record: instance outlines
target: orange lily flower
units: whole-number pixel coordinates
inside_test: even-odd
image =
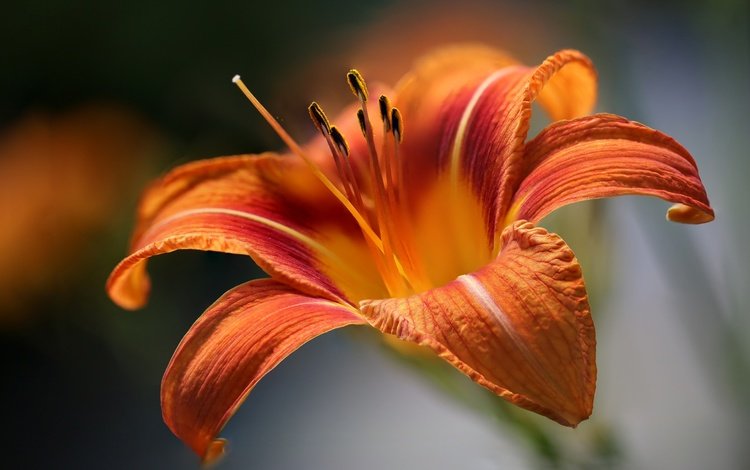
[[[387,98],[371,99],[361,74],[352,70],[347,77],[360,109],[345,112],[337,129],[315,102],[309,111],[321,135],[303,148],[295,143],[236,76],[237,84],[290,147],[293,157],[270,154],[217,158],[179,166],[151,186],[141,201],[130,254],[115,268],[106,286],[112,299],[126,309],[140,308],[150,291],[145,262],[151,256],[184,248],[247,254],[272,277],[235,286],[206,310],[182,339],[161,382],[163,416],[170,429],[207,462],[221,454],[225,442],[216,435],[260,379],[302,344],[325,332],[348,325],[368,324],[387,334],[429,348],[478,383],[515,404],[573,427],[592,413],[596,374],[594,328],[580,266],[564,240],[534,224],[558,207],[588,199],[633,194],[656,196],[673,203],[666,217],[676,222],[703,223],[714,217],[692,156],[669,136],[616,115],[590,113],[596,98],[596,75],[590,60],[578,51],[564,50],[549,57],[539,67],[528,67],[493,49],[469,45],[446,48],[422,59]],[[533,102],[540,103],[556,122],[526,141]]]

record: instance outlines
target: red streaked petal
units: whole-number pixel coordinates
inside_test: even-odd
[[[462,111],[465,125],[458,124],[453,145],[451,160],[456,168],[455,160],[460,160],[461,170],[479,197],[484,208],[489,234],[493,234],[497,228],[497,218],[503,216],[508,209],[514,191],[520,182],[523,148],[529,129],[533,101],[538,99],[553,119],[574,118],[591,111],[596,99],[596,73],[589,58],[576,50],[562,50],[550,56],[536,69],[521,67],[509,67],[489,75],[477,89]]]
[[[146,301],[149,290],[146,261],[151,256],[183,249],[207,250],[249,255],[270,275],[308,293],[333,299],[358,297],[364,285],[377,292],[380,278],[366,256],[352,256],[360,252],[367,253],[367,249],[354,223],[345,211],[297,159],[267,155],[226,157],[192,163],[176,168],[151,186],[140,203],[130,254],[114,269],[107,283],[107,289],[112,299],[124,308],[140,308]],[[362,262],[355,269],[348,259],[357,259]],[[344,244],[332,240],[348,241],[343,251],[337,250]]]
[[[507,147],[502,154],[505,162],[495,205],[496,212],[490,228],[498,231],[501,227],[496,224],[508,211],[514,193],[521,182],[524,165],[523,156],[524,145],[529,129],[532,110],[532,103],[538,100],[554,120],[575,118],[588,113],[593,109],[597,94],[597,77],[595,69],[590,59],[579,51],[568,49],[563,49],[548,57],[530,75],[526,86],[520,94],[512,98],[520,109],[510,108],[519,115],[516,126],[496,134],[500,138],[505,139]]]
[[[520,182],[522,149],[529,129],[532,103],[537,99],[554,119],[571,118],[590,112],[596,99],[596,74],[590,60],[578,51],[562,50],[549,57],[537,69],[521,66],[501,52],[478,46],[466,46],[440,50],[424,59],[397,87],[396,105],[402,109],[406,126],[403,149],[411,157],[404,162],[408,188],[419,193],[424,191],[425,183],[434,180],[428,175],[446,175],[452,186],[467,185],[480,201],[488,234],[492,241],[497,225],[497,219],[507,212],[514,191]]]
[[[207,309],[186,334],[174,354],[162,381],[161,401],[164,420],[173,432],[205,461],[212,460],[221,455],[224,441],[215,438],[258,381],[284,359],[301,346],[319,335],[344,326],[365,323],[351,307],[316,298],[306,296],[272,280],[259,280],[243,284],[229,291]]]
[[[527,222],[518,222],[506,228],[501,236],[502,248],[497,258],[489,265],[474,273],[462,276],[445,286],[406,298],[367,301],[361,302],[361,310],[371,323],[383,331],[429,348],[477,382],[513,403],[546,416],[568,426],[574,426],[589,416],[592,410],[596,376],[595,355],[595,333],[580,267],[573,253],[559,237]]]
[[[410,157],[403,162],[407,187],[422,187],[424,180],[431,181],[440,169],[447,164],[447,156],[464,108],[478,87],[493,73],[509,66],[516,65],[516,61],[504,53],[482,45],[467,44],[442,48],[426,55],[418,61],[412,71],[403,78],[396,87],[394,103],[401,111],[404,117],[405,128],[402,146],[403,154]]]
[[[405,126],[402,153],[405,157],[402,161],[408,199],[417,221],[415,237],[421,258],[426,258],[432,280],[440,284],[454,278],[459,273],[476,269],[487,261],[495,232],[487,227],[494,218],[498,184],[503,171],[503,141],[490,139],[492,131],[514,127],[517,116],[511,108],[516,101],[507,98],[521,92],[530,71],[502,52],[480,45],[462,45],[440,49],[424,57],[396,88],[395,104],[403,113]],[[457,246],[456,250],[445,251],[445,245]],[[453,221],[447,228],[445,224],[446,218]],[[486,127],[480,123],[487,118]]]
[[[655,196],[677,204],[670,209],[667,215],[670,220],[689,223],[701,223],[713,220],[714,216],[694,160],[687,150],[669,136],[640,124],[615,115],[599,114],[551,125],[527,144],[525,158],[525,177],[515,196],[514,207],[511,212],[516,218],[537,221],[559,207],[582,200],[623,195],[642,195]]]

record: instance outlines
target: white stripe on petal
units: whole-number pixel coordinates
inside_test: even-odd
[[[542,380],[554,390],[560,390],[557,384],[534,355],[520,336],[516,330],[509,316],[503,311],[480,281],[480,280],[469,274],[459,276],[456,280],[462,284],[467,290],[469,294],[481,304],[485,309],[491,313],[526,360],[539,375]]]

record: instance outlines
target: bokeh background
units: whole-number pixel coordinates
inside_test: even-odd
[[[137,313],[122,312],[107,300],[103,287],[108,272],[124,254],[138,194],[147,182],[176,164],[203,157],[278,149],[281,144],[229,81],[237,72],[301,141],[312,132],[304,107],[314,98],[333,109],[349,98],[342,74],[355,65],[369,78],[393,82],[420,52],[450,41],[482,41],[505,49],[532,65],[559,48],[574,47],[590,54],[600,73],[600,110],[625,115],[673,135],[694,154],[718,218],[704,226],[681,226],[664,221],[665,203],[632,197],[574,205],[544,222],[567,240],[583,264],[597,328],[599,377],[594,416],[575,431],[505,406],[450,370],[398,358],[371,335],[355,328],[326,335],[301,348],[261,382],[224,432],[232,447],[219,468],[310,469],[596,468],[725,469],[750,466],[750,288],[750,255],[746,238],[750,228],[750,127],[750,11],[745,0],[464,2],[396,1],[154,2],[40,1],[4,2],[0,19],[0,351],[2,415],[0,451],[4,468],[146,469],[197,468],[197,458],[161,423],[158,382],[175,346],[199,313],[228,288],[262,274],[247,258],[195,252],[166,255],[150,263],[155,288],[149,306]]]

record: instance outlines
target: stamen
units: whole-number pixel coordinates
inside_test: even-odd
[[[368,94],[366,83],[361,74],[353,68],[347,75],[347,81],[353,93],[360,101],[361,106],[357,113],[360,128],[366,140],[370,156],[370,170],[375,199],[376,214],[380,236],[383,242],[385,261],[389,270],[403,272],[399,269],[400,263],[396,255],[392,242],[394,238],[391,232],[393,227],[388,223],[392,212],[390,200],[384,184],[378,153],[376,148],[372,126],[368,114],[367,102]],[[411,284],[406,275],[402,273],[403,281],[407,284]]]
[[[382,94],[379,99],[379,107],[381,118],[383,125],[383,134],[382,159],[384,163],[386,184],[386,193],[388,201],[391,206],[391,213],[395,212],[395,196],[393,193],[393,174],[387,136],[391,129],[390,114],[390,103],[387,97]]]
[[[403,170],[404,170],[400,155],[400,145],[403,139],[403,129],[404,129],[402,116],[398,108],[394,107],[391,110],[390,122],[391,120],[391,128],[394,139],[394,161],[397,173],[396,176],[396,192],[399,199],[403,197],[405,183]]]
[[[396,169],[395,181],[392,192],[395,198],[394,207],[397,222],[403,229],[398,239],[403,254],[401,258],[406,261],[412,285],[419,291],[427,290],[430,286],[429,280],[424,268],[413,247],[415,243],[413,237],[414,232],[411,228],[412,218],[410,217],[408,203],[405,199],[403,167],[400,156],[400,147],[403,137],[403,118],[398,108],[392,107],[389,114],[390,118],[390,132],[393,142],[393,153],[392,164]]]
[[[368,98],[368,92],[366,84],[364,79],[359,71],[355,69],[351,69],[347,74],[347,80],[352,91],[362,102],[366,102]]]
[[[344,156],[349,157],[350,148],[348,143],[344,137],[336,126],[332,126],[330,130],[331,137]]]
[[[336,198],[341,202],[354,218],[363,232],[373,243],[380,251],[384,253],[384,244],[378,236],[373,230],[363,216],[330,180],[305,153],[301,147],[283,128],[280,124],[262,104],[257,99],[250,91],[242,81],[239,75],[235,75],[232,80],[238,87],[289,148],[305,162],[313,173]]]
[[[342,133],[331,124],[321,107],[314,101],[308,109],[312,121],[325,138],[333,157],[345,194],[323,172],[264,106],[253,95],[237,75],[232,80],[290,149],[306,163],[312,172],[352,215],[362,231],[377,268],[390,293],[395,296],[407,295],[417,288],[421,291],[427,288],[428,279],[420,269],[416,269],[410,248],[411,242],[407,234],[400,238],[394,230],[406,216],[405,208],[399,206],[396,200],[399,185],[403,180],[400,175],[401,165],[397,164],[400,179],[394,184],[388,142],[391,142],[396,163],[399,159],[398,147],[404,130],[400,114],[383,95],[379,99],[380,113],[384,128],[384,145],[382,154],[385,159],[386,174],[381,173],[381,168],[367,107],[368,91],[365,81],[358,71],[352,70],[347,75],[347,80],[352,91],[360,99],[361,107],[356,114],[369,151],[370,172],[378,233],[372,228],[373,214],[365,206],[350,158],[350,148]],[[402,264],[401,259],[407,261],[407,270]],[[410,275],[417,275],[416,284]],[[393,140],[386,138],[392,132]],[[384,184],[387,179],[387,190]]]
[[[331,134],[331,126],[329,121],[327,117],[320,106],[316,102],[312,102],[308,109],[311,118],[317,129],[321,132],[327,134]]]
[[[355,197],[350,184],[349,184],[341,162],[342,157],[338,148],[331,135],[331,127],[328,119],[320,106],[316,102],[312,102],[308,109],[309,114],[315,126],[322,134],[326,140],[333,158],[336,168],[337,173],[339,176],[349,201],[354,201]],[[357,209],[362,211],[362,205]]]
[[[384,124],[384,128],[385,132],[389,132],[391,129],[391,119],[390,115],[391,105],[388,99],[385,95],[381,95],[379,99],[379,103],[381,118]]]
[[[369,214],[365,209],[364,203],[349,158],[349,146],[341,132],[334,126],[330,125],[330,122],[322,109],[317,103],[313,102],[308,109],[310,116],[316,127],[324,135],[334,160],[338,174],[341,180],[349,200],[355,203],[359,211],[370,221]],[[372,251],[376,266],[380,272],[387,287],[393,295],[403,295],[407,292],[405,285],[406,281],[403,268],[394,257],[389,244],[382,235],[384,250],[382,255],[373,248],[369,242],[368,245]]]
[[[393,131],[394,136],[396,139],[397,143],[401,143],[403,139],[403,120],[400,111],[394,107],[391,111],[391,123]]]
[[[349,156],[350,152],[350,148],[348,143],[342,134],[336,126],[331,126],[331,130],[330,135],[332,140],[342,157],[345,176],[351,186],[354,195],[359,209],[363,214],[367,215],[359,186],[353,170]]]
[[[360,108],[357,112],[357,117],[360,128],[363,135],[363,136],[367,137],[367,126],[366,124],[364,111]]]

